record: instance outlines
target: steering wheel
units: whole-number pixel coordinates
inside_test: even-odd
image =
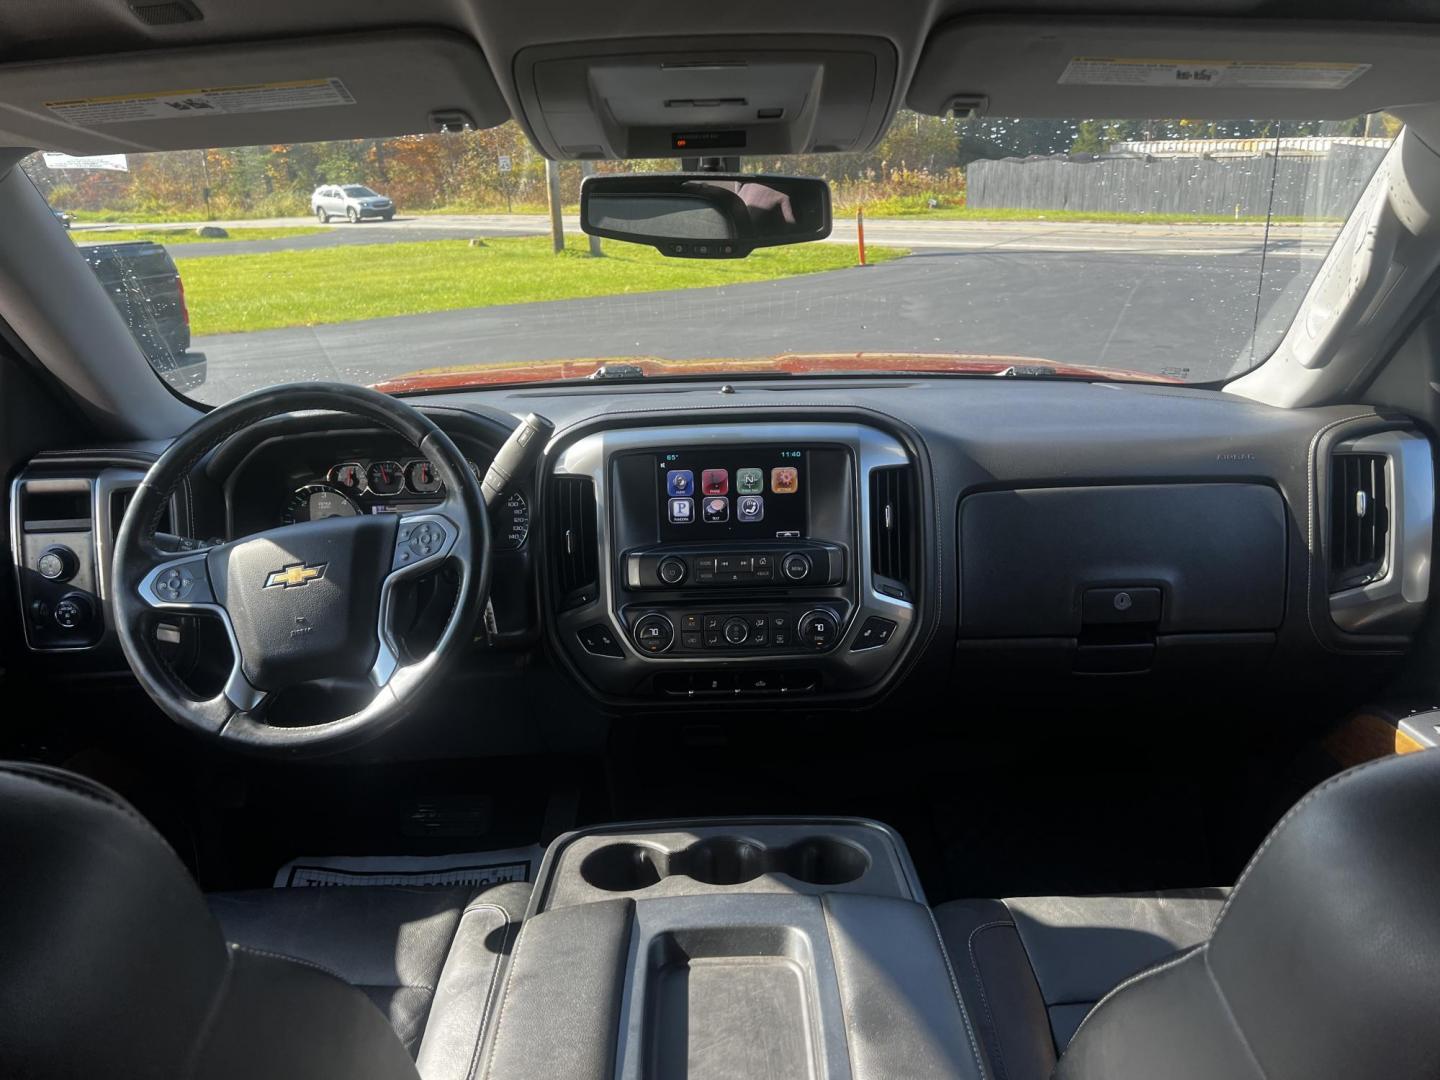
[[[298,383],[263,389],[215,409],[181,435],[150,469],[125,514],[115,545],[112,606],[123,653],[144,689],[172,720],[225,744],[263,752],[331,752],[377,735],[403,716],[449,660],[465,648],[490,590],[490,535],[480,488],[460,449],[431,420],[401,401],[367,388],[329,383]],[[172,494],[203,456],[238,432],[269,417],[306,410],[341,412],[374,422],[406,438],[436,468],[445,494],[441,504],[404,514],[335,517],[285,526],[217,546],[165,552],[156,543],[156,530]],[[177,613],[217,616],[229,639],[234,659],[221,692],[200,701],[176,678],[154,647],[154,624]],[[436,645],[422,658],[406,658],[394,627],[397,587],[446,563],[458,569],[458,591]],[[303,726],[271,724],[266,719],[276,695],[285,688],[323,678],[367,680],[375,692],[369,704],[344,718]]]

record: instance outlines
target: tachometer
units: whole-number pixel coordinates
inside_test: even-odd
[[[286,525],[332,517],[346,517],[361,514],[360,507],[343,492],[330,484],[313,483],[305,485],[295,490],[288,499],[282,512],[281,521]]]
[[[404,471],[396,461],[383,460],[372,462],[369,466],[367,473],[367,480],[370,491],[377,496],[391,496],[401,492],[404,485]]]
[[[440,490],[442,484],[432,464],[425,460],[417,460],[410,463],[406,469],[406,485],[411,492],[417,494],[432,494]]]
[[[366,480],[365,470],[357,462],[347,462],[333,466],[327,475],[327,481],[349,494],[359,494],[363,492]]]
[[[497,547],[504,550],[514,550],[522,547],[528,537],[529,523],[529,509],[527,501],[518,490],[509,495],[494,518],[494,533]]]

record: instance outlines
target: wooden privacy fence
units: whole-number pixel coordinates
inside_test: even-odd
[[[968,165],[968,207],[1157,214],[1196,214],[1253,217],[1272,212],[1278,217],[1346,218],[1386,151],[1380,148],[1338,145],[1323,154],[1214,158],[1195,157],[1147,158],[1137,156],[1084,161],[1061,158],[978,160]]]

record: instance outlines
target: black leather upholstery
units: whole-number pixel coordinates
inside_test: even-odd
[[[960,901],[935,910],[967,1003],[979,1020],[991,1074],[998,1080],[1331,1080],[1427,1078],[1440,1077],[1440,1029],[1433,1020],[1440,989],[1440,851],[1432,826],[1440,817],[1440,753],[1428,752],[1376,761],[1336,777],[1312,791],[1273,829],[1232,891],[1131,897]],[[1106,993],[1092,1009],[1086,1003],[1101,990]]]
[[[979,1026],[990,1074],[998,1080],[1045,1080],[1087,1012],[1110,990],[1131,975],[1205,939],[1229,890],[1212,889],[1094,897],[1027,897],[1004,900],[964,900],[941,905],[934,912],[969,1012]]]
[[[489,1005],[528,898],[528,885],[504,885],[485,891],[418,888],[351,888],[264,890],[211,896],[208,905],[177,858],[150,825],[112,792],[73,774],[36,766],[0,763],[0,1074],[9,1079],[116,1076],[217,1080],[294,1077],[309,1080],[459,1080],[473,1074]]]
[[[1344,773],[1311,792],[1276,826],[1243,873],[1206,943],[1133,979],[1110,994],[1087,1017],[1055,1071],[1060,1080],[1141,1080],[1163,1075],[1174,1080],[1352,1080],[1372,1077],[1393,1080],[1440,1077],[1440,1026],[1434,1022],[1440,986],[1440,854],[1434,824],[1440,820],[1440,754],[1432,751],[1381,760]]]
[[[226,1079],[303,1076],[312,1080],[402,1080],[416,1077],[415,1065],[382,1016],[360,992],[317,968],[227,946],[201,895],[172,851],[141,817],[106,789],[69,773],[34,766],[0,763],[0,1071],[7,1079],[107,1077]]]
[[[398,1037],[427,1077],[447,1075],[438,1068],[440,1057],[453,1058],[455,1050],[440,1051],[441,1042],[467,1043],[471,1049],[479,1036],[489,985],[508,950],[528,899],[528,885],[510,884],[479,892],[472,888],[392,887],[266,889],[208,895],[207,900],[228,942],[320,967],[363,991],[390,1021]],[[467,984],[479,980],[478,992],[452,993],[437,1001],[446,985],[463,979]]]

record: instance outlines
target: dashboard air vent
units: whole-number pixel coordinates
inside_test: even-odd
[[[587,478],[559,476],[555,478],[551,491],[551,545],[555,586],[561,610],[590,603],[595,598],[598,579],[597,515],[593,482]]]
[[[1385,454],[1340,453],[1333,457],[1330,493],[1330,590],[1337,592],[1369,583],[1384,575],[1391,518],[1387,480],[1388,460]]]
[[[876,579],[876,587],[880,592],[909,600],[914,590],[916,522],[915,512],[914,469],[909,466],[874,469],[870,475],[870,533],[872,556],[872,571]]]

